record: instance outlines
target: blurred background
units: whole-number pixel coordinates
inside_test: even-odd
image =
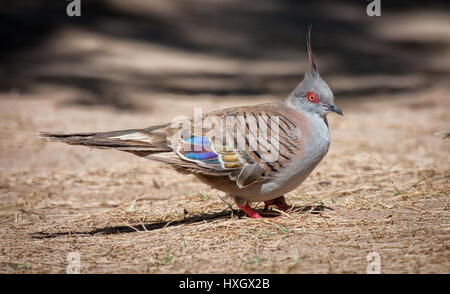
[[[332,86],[338,101],[364,97],[375,92],[392,94],[413,93],[440,83],[448,83],[450,72],[450,13],[448,1],[381,1],[381,17],[368,17],[365,7],[371,2],[362,0],[342,1],[320,1],[272,0],[252,1],[230,0],[128,0],[81,0],[81,17],[66,16],[66,7],[71,1],[40,0],[28,1],[1,0],[0,12],[0,91],[4,93],[49,93],[49,87],[72,93],[60,105],[105,106],[121,111],[138,111],[150,106],[146,101],[163,95],[218,98],[243,96],[249,98],[264,95],[282,98],[301,80],[306,64],[305,41],[307,26],[312,23],[312,44],[320,72]]]

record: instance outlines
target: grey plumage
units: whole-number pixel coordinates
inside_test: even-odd
[[[311,49],[309,29],[307,39],[309,63],[303,80],[283,101],[252,106],[237,107],[215,111],[207,114],[207,118],[212,117],[227,124],[200,125],[201,134],[197,134],[199,124],[194,118],[188,121],[188,128],[174,128],[171,123],[148,128],[99,133],[79,133],[67,134],[42,132],[41,136],[52,141],[59,141],[74,145],[83,145],[96,148],[110,148],[132,153],[139,156],[169,164],[182,172],[195,174],[199,179],[215,188],[228,193],[234,198],[238,206],[252,217],[260,217],[247,203],[255,201],[266,201],[266,206],[274,204],[284,209],[288,207],[284,200],[283,195],[301,184],[325,155],[330,145],[330,137],[326,115],[332,111],[342,115],[342,111],[334,102],[333,93],[318,72]]]

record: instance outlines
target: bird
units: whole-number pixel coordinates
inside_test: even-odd
[[[40,132],[39,135],[49,141],[57,141],[73,145],[82,145],[94,148],[119,150],[152,160],[168,164],[181,173],[194,175],[201,181],[216,189],[224,192],[233,198],[237,206],[251,218],[261,218],[268,213],[270,206],[275,205],[279,210],[287,211],[291,208],[284,195],[298,187],[311,173],[328,152],[330,145],[330,134],[327,115],[332,112],[343,116],[343,111],[335,104],[333,93],[328,85],[322,78],[316,66],[311,47],[311,27],[309,27],[306,37],[308,64],[302,81],[282,100],[263,104],[234,107],[213,111],[206,114],[145,128],[103,132],[68,133],[54,132]],[[249,205],[255,202],[264,202],[264,208],[261,214]]]

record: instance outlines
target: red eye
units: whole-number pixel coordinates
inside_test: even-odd
[[[318,103],[319,101],[318,95],[316,93],[312,92],[308,92],[306,96],[309,101],[314,103]]]

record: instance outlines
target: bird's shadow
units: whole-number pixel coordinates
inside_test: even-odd
[[[236,215],[238,218],[245,217],[245,213],[239,210],[230,210],[228,209],[221,212],[209,214],[194,215],[178,220],[157,222],[145,224],[140,224],[124,226],[113,226],[98,228],[88,231],[67,231],[51,233],[45,232],[36,232],[31,234],[31,237],[37,239],[42,239],[53,238],[63,236],[82,235],[93,236],[98,234],[103,235],[138,232],[141,231],[151,231],[169,227],[195,223],[205,222],[229,218]],[[308,205],[306,206],[293,206],[289,213],[295,212],[317,214],[326,209],[334,210],[332,208],[322,205]],[[266,218],[272,218],[282,216],[279,212],[271,210],[263,216]],[[262,210],[257,212],[262,213]]]

